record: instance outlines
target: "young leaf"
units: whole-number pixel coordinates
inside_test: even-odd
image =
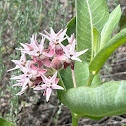
[[[0,118],[0,126],[17,126],[12,123],[2,118]]]
[[[74,33],[75,38],[76,36],[76,17],[73,17],[68,23],[66,27],[67,27],[67,29],[66,33],[69,37]],[[68,43],[67,39],[66,41],[65,39],[63,42],[64,45],[67,45]]]
[[[73,88],[68,90],[62,95],[61,100],[71,111],[77,114],[81,117],[89,117],[93,118],[98,117],[110,116],[124,114],[126,113],[126,81],[114,81],[112,82],[108,82],[101,85],[95,88],[94,88],[83,86],[77,88]]]
[[[101,33],[101,43],[100,48],[102,48],[108,41],[111,37],[111,35],[113,31],[119,22],[121,15],[121,9],[119,4],[111,13],[108,20],[103,29]]]
[[[100,48],[100,41],[101,37],[100,34],[96,28],[93,28],[93,32],[94,42],[94,55],[95,55],[99,52]]]
[[[76,17],[73,17],[69,22],[67,25],[67,32],[66,32],[69,37],[72,35],[70,34],[74,34],[72,33],[76,34]]]
[[[95,71],[96,75],[98,73],[101,68],[104,64],[105,62],[109,57],[115,49],[116,49],[122,44],[126,42],[126,29],[123,30],[116,35],[110,40],[109,40],[108,44],[107,42],[106,44],[99,52],[94,58],[89,65],[89,70],[91,71]]]
[[[107,22],[109,14],[106,3],[106,0],[76,0],[77,15],[76,18],[76,32],[77,46],[77,50],[80,51],[85,50],[83,49],[88,49],[88,50],[84,55],[80,56],[81,60],[84,62],[90,62],[91,58],[93,58],[93,46],[94,48],[93,41],[93,27],[96,27],[100,33],[101,31],[101,30],[106,22]]]

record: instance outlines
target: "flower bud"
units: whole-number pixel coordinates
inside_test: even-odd
[[[63,63],[62,62],[59,58],[55,57],[52,61],[51,65],[54,69],[59,70],[61,68],[62,68]]]

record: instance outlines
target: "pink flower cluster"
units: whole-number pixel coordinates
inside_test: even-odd
[[[20,86],[22,87],[21,91],[16,95],[20,95],[24,93],[28,88],[32,88],[35,90],[43,90],[44,88],[44,95],[46,95],[46,101],[48,101],[50,97],[52,90],[53,89],[57,89],[64,90],[64,88],[58,85],[57,86],[59,79],[55,77],[57,77],[57,71],[58,71],[63,68],[65,69],[70,65],[71,65],[71,69],[74,70],[74,61],[76,60],[82,62],[78,57],[83,54],[87,51],[87,49],[80,52],[76,52],[75,49],[76,44],[77,44],[73,33],[69,38],[66,33],[67,29],[63,30],[61,30],[57,33],[54,32],[52,28],[50,28],[50,34],[46,31],[45,30],[45,34],[40,33],[42,36],[41,42],[39,44],[37,41],[37,34],[33,35],[30,41],[30,45],[29,43],[24,43],[26,44],[21,43],[21,46],[23,46],[17,50],[20,50],[22,55],[21,56],[20,60],[12,60],[16,65],[16,67],[12,69],[8,70],[11,71],[20,68],[23,74],[20,74],[22,75],[12,77],[11,79],[15,80],[19,83],[12,85],[15,86]],[[44,45],[45,39],[45,38],[50,41],[49,42],[48,48],[45,49]],[[67,40],[68,44],[67,46],[64,46],[62,42],[65,40]],[[27,60],[26,55],[26,54],[30,55],[31,59],[32,60]],[[52,77],[48,76],[49,77],[46,77],[48,74],[51,69],[51,71]],[[54,72],[55,70],[55,74]]]

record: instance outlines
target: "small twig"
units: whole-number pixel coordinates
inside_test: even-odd
[[[120,75],[125,75],[126,73],[126,72],[119,72],[121,73],[117,73],[108,75],[101,76],[102,78],[106,78],[107,77]]]
[[[47,126],[51,126],[51,124],[53,120],[54,116],[56,113],[57,109],[54,109],[54,110],[48,123]]]

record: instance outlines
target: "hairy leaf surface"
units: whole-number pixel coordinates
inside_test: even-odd
[[[113,31],[119,22],[121,15],[121,9],[119,4],[111,13],[108,20],[103,29],[101,33],[101,46],[100,44],[101,48],[108,42],[108,41],[111,37]]]
[[[90,61],[93,57],[93,46],[94,48],[93,41],[93,27],[95,27],[100,33],[105,23],[107,22],[109,14],[106,3],[106,0],[76,0],[77,15],[76,18],[76,32],[77,46],[77,50],[80,51],[85,50],[83,49],[88,49],[88,50],[84,55],[80,56],[82,61],[85,62],[90,62]]]
[[[126,113],[126,81],[112,81],[114,82],[109,82],[102,84],[102,85],[95,88],[88,87],[82,86],[77,88],[73,88],[68,90],[62,95],[61,100],[71,111],[81,116],[82,117],[86,116],[91,118],[108,116],[124,114]]]

